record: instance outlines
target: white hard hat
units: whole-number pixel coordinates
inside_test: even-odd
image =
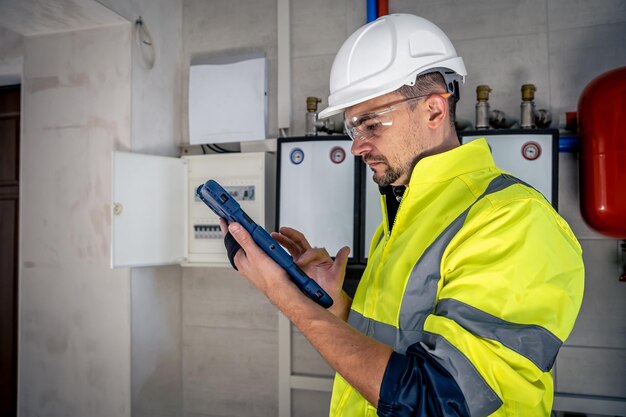
[[[408,14],[394,14],[383,16],[361,27],[346,40],[336,55],[331,69],[329,106],[318,114],[321,119],[341,112],[346,108],[393,91],[404,85],[413,85],[417,75],[437,71],[443,75],[450,93],[458,94],[456,80],[464,80],[466,70],[463,61],[444,32],[431,22],[423,18]]]

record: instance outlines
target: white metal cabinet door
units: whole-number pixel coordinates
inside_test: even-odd
[[[113,152],[113,177],[112,252],[112,267],[127,267],[172,264],[176,264],[184,261],[186,252],[186,179],[187,173],[184,159],[119,152]]]

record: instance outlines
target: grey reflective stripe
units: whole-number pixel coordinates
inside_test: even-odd
[[[438,236],[435,240],[424,252],[412,270],[404,294],[399,317],[399,328],[405,330],[411,330],[416,339],[404,337],[398,338],[402,345],[393,347],[397,352],[404,352],[412,344],[419,340],[419,335],[423,329],[424,323],[428,315],[433,312],[437,293],[438,282],[440,278],[440,267],[444,251],[450,242],[462,227],[471,208],[485,196],[501,190],[521,181],[506,174],[502,174],[492,180],[485,191]]]
[[[438,302],[435,314],[444,317],[451,319],[470,332],[480,337],[498,341],[508,348],[527,358],[543,371],[547,372],[552,368],[554,361],[562,343],[558,338],[546,329],[537,325],[527,325],[508,322],[457,300],[451,299],[443,299]]]
[[[391,325],[368,318],[353,310],[349,311],[348,323],[357,330],[366,335],[390,346],[394,348],[399,354],[406,354],[406,348],[399,350],[397,346],[409,346],[419,339],[420,333],[415,331],[399,329]],[[408,341],[414,341],[411,343]]]
[[[465,398],[471,417],[481,417],[490,415],[500,408],[503,403],[494,390],[490,387],[467,357],[441,336],[427,332],[423,332],[423,340],[422,345],[451,375],[459,386]]]

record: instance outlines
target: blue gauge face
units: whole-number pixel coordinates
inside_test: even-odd
[[[304,160],[304,152],[299,148],[294,148],[290,153],[290,159],[293,164],[298,165]]]

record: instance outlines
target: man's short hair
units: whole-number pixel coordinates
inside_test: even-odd
[[[436,92],[447,91],[446,83],[442,75],[438,72],[432,72],[427,74],[417,75],[415,84],[413,86],[405,85],[397,90],[400,94],[406,98],[421,96]],[[448,99],[449,118],[452,128],[455,128],[455,114],[457,98],[452,94]]]

